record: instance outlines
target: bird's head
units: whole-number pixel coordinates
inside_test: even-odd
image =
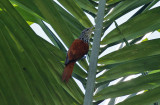
[[[90,36],[92,34],[94,26],[92,26],[92,27],[84,29],[81,34],[88,36]]]
[[[92,26],[92,27],[84,29],[81,34],[79,38],[80,39],[88,43],[89,41],[89,39],[94,29],[94,26]]]

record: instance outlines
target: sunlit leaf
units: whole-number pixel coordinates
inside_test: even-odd
[[[119,30],[120,29],[122,33],[121,35],[117,29],[115,29],[108,34],[102,41],[101,44],[108,44],[113,42],[118,41],[124,38],[128,39],[127,40],[136,38],[142,36],[147,33],[150,32],[152,32],[160,28],[160,17],[159,19],[160,15],[159,13],[160,11],[160,7],[156,7],[158,8],[155,8],[139,15],[131,19],[125,23],[119,26]]]
[[[119,50],[106,55],[99,59],[99,63],[104,64],[112,64],[117,63],[124,62],[132,60],[141,58],[149,56],[156,55],[160,54],[160,39],[156,39],[154,40],[146,41],[142,43],[135,45],[134,45],[127,47],[123,48]]]
[[[105,20],[116,19],[116,18],[121,16],[130,11],[140,6],[148,3],[154,0],[131,0],[133,1],[129,0],[125,0],[123,1],[116,6],[110,14],[105,17]],[[118,0],[114,0],[113,2],[120,1]]]
[[[49,22],[54,29],[56,31],[59,36],[68,47],[69,47],[74,39],[70,29],[68,28],[67,24],[62,17],[54,5],[50,0],[46,1],[40,0],[28,1],[30,0],[25,1],[17,0],[11,0],[14,1],[21,6],[21,4],[23,8],[27,8],[27,9],[31,10],[36,13],[40,16],[46,20],[46,22]],[[63,23],[63,27],[62,25]],[[33,6],[35,7],[32,7]],[[53,10],[55,11],[52,11]]]
[[[142,73],[142,72],[154,70],[160,69],[160,55],[154,55],[156,56],[151,56],[141,59],[135,60],[130,62],[124,63],[114,67],[100,76],[100,77],[97,78],[97,82],[101,82],[115,79],[126,76],[134,74]]]
[[[160,73],[156,73],[154,74],[149,75],[145,76],[142,76],[135,79],[130,80],[125,82],[121,82],[117,84],[106,88],[102,90],[96,94],[95,94],[94,98],[96,101],[101,100],[108,98],[112,98],[126,95],[138,92],[143,90],[156,88],[156,87],[160,86]]]
[[[152,89],[144,93],[137,96],[135,96],[124,101],[118,104],[115,105],[151,105],[156,102],[159,102],[160,101],[159,96],[160,98],[160,87],[156,87],[158,88]]]

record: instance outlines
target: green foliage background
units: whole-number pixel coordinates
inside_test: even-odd
[[[64,8],[58,5],[55,1],[49,0],[1,0],[0,3],[0,105],[82,105],[83,101],[84,95],[74,80],[72,78],[67,84],[61,81],[61,77],[64,67],[64,63],[66,52],[67,52],[63,44],[63,43],[68,47],[71,45],[72,41],[78,37],[83,29],[92,26],[92,24],[84,12],[86,12],[96,19],[97,13],[98,0],[57,0]],[[126,95],[131,95],[127,99],[120,103],[116,104],[117,105],[152,105],[157,104],[160,99],[160,64],[160,39],[148,40],[137,43],[139,41],[149,32],[153,32],[160,29],[160,6],[153,9],[149,9],[156,4],[160,0],[107,0],[104,19],[102,37],[105,31],[119,18],[134,9],[141,6],[141,8],[130,18],[124,23],[107,34],[101,41],[100,54],[105,50],[115,45],[122,43],[126,43],[125,47],[99,58],[97,74],[102,71],[106,71],[102,75],[96,78],[95,92],[94,97],[93,104],[97,105],[106,99],[111,98],[109,105],[116,105],[114,100],[118,97]],[[87,58],[79,61],[80,66],[75,64],[73,76],[77,79],[86,87],[86,80],[88,68],[88,64],[90,57],[90,50]],[[36,33],[29,26],[34,23],[37,23],[43,30],[53,43],[53,45],[36,35]],[[57,37],[44,23],[44,21],[50,24],[63,42],[61,42]],[[142,75],[134,79],[127,81],[122,81],[127,77],[136,74],[142,74]],[[120,82],[112,86],[107,85],[111,82],[122,77],[124,78]],[[136,95],[137,93],[144,90],[144,94]]]

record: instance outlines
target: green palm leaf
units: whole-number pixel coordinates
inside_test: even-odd
[[[144,76],[142,76],[132,80],[124,82],[121,82],[117,84],[106,88],[96,94],[95,93],[94,99],[97,100],[101,100],[107,98],[112,98],[120,96],[122,96],[138,92],[143,90],[156,88],[156,87],[160,86],[160,76],[159,78],[160,73],[155,73],[150,75]],[[119,91],[120,90],[122,91]]]
[[[7,84],[3,86],[7,88],[12,87],[10,91],[14,96],[16,98],[12,99],[18,104],[26,103],[26,105],[35,104],[37,103],[49,105],[54,103],[67,105],[69,104],[73,104],[75,103],[80,104],[82,103],[83,95],[80,89],[79,88],[73,80],[67,85],[61,82],[61,75],[64,67],[62,63],[61,64],[62,59],[60,59],[64,54],[59,52],[62,52],[56,48],[52,46],[52,49],[54,49],[54,52],[52,52],[46,47],[50,44],[37,36],[35,34],[31,29],[14,9],[9,2],[5,1],[5,3],[1,3],[0,7],[2,11],[0,17],[5,21],[1,22],[1,44],[1,50],[2,48],[1,54],[3,58],[4,61],[2,61],[1,66],[2,67],[1,72],[5,78],[2,79],[3,83],[5,80]],[[67,97],[67,100],[65,102],[61,101],[62,97],[62,93],[63,94],[63,98]],[[11,10],[14,15],[6,13]],[[9,73],[11,75],[6,76],[4,75],[8,75],[5,73]],[[6,91],[1,89],[2,93]],[[6,97],[4,98],[7,100],[10,98]],[[69,86],[69,85],[74,87],[71,88],[67,86]],[[17,27],[18,31],[14,29]],[[5,8],[5,5],[7,5],[7,8]],[[13,91],[14,90],[13,94],[11,91]],[[9,80],[13,79],[13,81]],[[9,66],[5,65],[8,64]],[[68,100],[69,98],[70,97],[70,100]],[[70,96],[68,96],[69,93]],[[28,43],[30,44],[25,44]],[[58,89],[59,91],[56,90]]]
[[[129,40],[130,39],[136,38],[141,36],[149,32],[155,31],[156,30],[160,28],[159,21],[160,23],[160,18],[157,17],[160,17],[159,11],[160,13],[160,7],[156,7],[158,8],[155,8],[139,15],[128,21],[120,26],[119,27],[120,31],[121,30],[123,34],[122,36],[117,29],[115,29],[108,34],[102,41],[101,44],[107,44],[112,43],[116,41],[120,41],[118,40],[125,38]]]
[[[159,4],[157,8],[150,9],[160,0],[86,0],[65,0],[45,0],[1,0],[0,3],[0,105],[78,105],[82,105],[84,101],[88,105],[98,105],[106,99],[112,98],[108,105],[115,105],[115,102],[119,105],[148,105],[159,102],[159,98],[160,76],[159,78],[160,68],[159,64],[160,62],[160,40],[158,38],[151,40],[145,34],[152,31],[151,36],[156,31],[160,29],[160,21],[159,16],[160,9]],[[106,46],[101,46],[92,40],[99,40],[100,38],[92,36],[90,43],[90,49],[86,59],[82,59],[75,65],[72,77],[81,82],[76,82],[72,79],[67,83],[62,82],[61,78],[64,66],[68,46],[68,49],[74,39],[78,38],[84,28],[91,27],[92,25],[91,21],[95,21],[96,26],[95,33],[97,35],[102,35],[101,45],[105,45]],[[39,25],[52,42],[52,45],[40,37],[33,31],[29,25],[35,24],[35,23]],[[112,23],[116,21],[119,25],[119,18],[123,18],[124,15],[139,7],[142,7],[130,18],[124,18],[126,21],[116,28],[111,31],[109,30],[113,27]],[[141,73],[142,75],[128,81],[124,81],[128,76]],[[125,95],[130,95],[129,97],[120,103],[116,102],[118,97],[124,96]],[[82,93],[82,87],[87,88],[85,94],[91,90],[95,93],[93,94],[87,95]],[[123,78],[116,84],[110,85],[119,78]],[[86,14],[90,14],[94,19],[94,20],[89,19]],[[90,69],[97,66],[97,70],[87,70],[90,65]],[[118,50],[114,48],[120,43],[122,43]],[[123,45],[124,41],[129,44],[127,46]],[[145,93],[138,95],[136,94],[141,91]],[[95,63],[97,57],[99,63]],[[91,78],[96,75],[96,79]],[[86,76],[91,72],[89,77]],[[97,56],[89,56],[93,54]],[[98,57],[98,54],[103,56]],[[105,16],[102,15],[104,11]],[[47,22],[50,26],[46,25]],[[105,30],[108,34],[106,35]],[[91,80],[90,82],[86,80]]]

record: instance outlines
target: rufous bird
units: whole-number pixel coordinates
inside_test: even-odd
[[[68,82],[68,81],[71,77],[73,71],[74,65],[76,62],[77,61],[81,59],[84,55],[88,53],[89,47],[89,40],[91,35],[93,31],[93,29],[92,31],[93,27],[89,27],[91,28],[84,29],[81,34],[79,38],[74,40],[68,51],[65,63],[65,66],[64,71],[62,76],[62,80]]]

